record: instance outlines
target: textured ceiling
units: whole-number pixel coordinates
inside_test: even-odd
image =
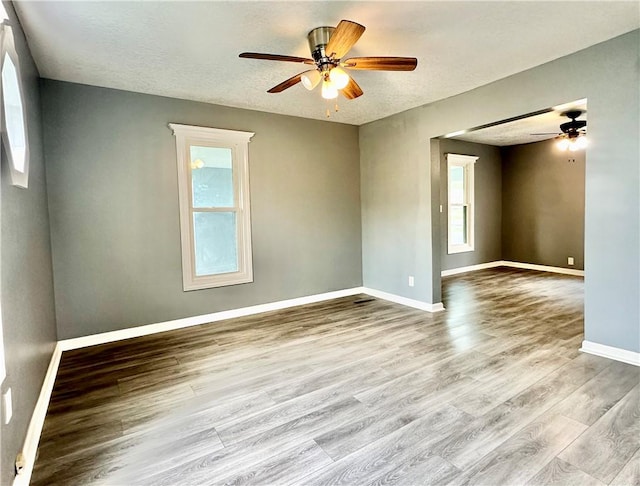
[[[415,72],[352,72],[366,94],[353,101],[339,100],[340,111],[331,115],[330,121],[359,125],[477,87],[639,28],[639,2],[498,2],[449,2],[346,2],[320,1],[254,2],[146,2],[19,1],[15,3],[41,77],[324,120],[327,104],[320,96],[319,89],[309,93],[300,84],[280,94],[267,94],[269,88],[305,69],[296,64],[237,58],[244,50],[308,57],[307,31],[322,25],[334,26],[342,19],[351,19],[368,28],[349,56],[414,56],[420,61]]]
[[[450,138],[498,146],[507,146],[535,142],[555,138],[561,133],[559,125],[571,120],[562,114],[570,110],[579,110],[583,112],[577,119],[587,121],[587,100],[584,99],[554,107],[548,112],[502,123],[499,122],[491,126],[479,129],[471,129],[463,133],[447,136]]]

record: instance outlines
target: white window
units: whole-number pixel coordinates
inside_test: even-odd
[[[2,291],[0,286],[0,386],[4,381],[6,375],[5,354],[4,350],[2,317],[1,300]],[[3,51],[4,40],[5,36],[4,32],[9,27],[3,22],[8,19],[8,17],[2,4],[0,1],[0,52]],[[4,128],[4,123],[2,123],[0,127]],[[0,172],[0,184],[1,182],[1,170]],[[10,31],[9,35],[11,35]]]
[[[28,184],[29,155],[28,151],[26,118],[18,58],[15,48],[12,28],[7,25],[3,26],[1,71],[2,87],[2,135],[9,161],[12,184],[20,187],[27,188]]]
[[[178,173],[183,276],[183,287],[185,291],[253,282],[251,239],[248,155],[248,144],[254,133],[173,124],[169,124],[176,138]]]
[[[474,250],[474,165],[478,157],[455,154],[447,154],[448,208],[448,254],[472,251]]]

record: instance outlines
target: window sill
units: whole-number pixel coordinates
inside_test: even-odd
[[[457,245],[452,247],[448,247],[448,254],[454,254],[474,251],[474,247],[471,245]]]

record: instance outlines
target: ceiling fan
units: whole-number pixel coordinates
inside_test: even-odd
[[[268,93],[279,93],[301,82],[306,89],[312,90],[322,81],[322,96],[326,99],[335,99],[340,92],[346,99],[354,99],[362,95],[363,91],[356,82],[343,68],[357,70],[412,71],[417,67],[417,59],[410,57],[354,57],[345,60],[341,60],[364,33],[365,27],[355,22],[347,20],[341,20],[337,27],[319,27],[312,30],[308,33],[308,40],[312,58],[307,58],[283,55],[243,52],[238,57],[245,58],[302,63],[312,68],[288,79],[268,90]]]
[[[567,117],[571,120],[561,124],[560,127],[561,133],[551,132],[553,133],[537,133],[531,135],[559,135],[558,147],[562,150],[569,150],[574,151],[586,147],[587,144],[586,133],[587,120],[578,120],[576,119],[584,113],[582,110],[569,110],[561,114]]]

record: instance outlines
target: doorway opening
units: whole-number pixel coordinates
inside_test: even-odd
[[[439,225],[435,233],[440,251],[434,251],[434,272],[439,272],[442,277],[493,266],[507,265],[582,276],[584,272],[585,172],[587,147],[560,147],[567,138],[565,123],[572,121],[567,112],[581,122],[580,137],[587,141],[587,99],[582,99],[482,126],[457,131],[432,140],[432,155],[434,163],[439,165],[439,217],[434,217],[434,223]],[[462,169],[457,160],[470,161],[471,169]]]

